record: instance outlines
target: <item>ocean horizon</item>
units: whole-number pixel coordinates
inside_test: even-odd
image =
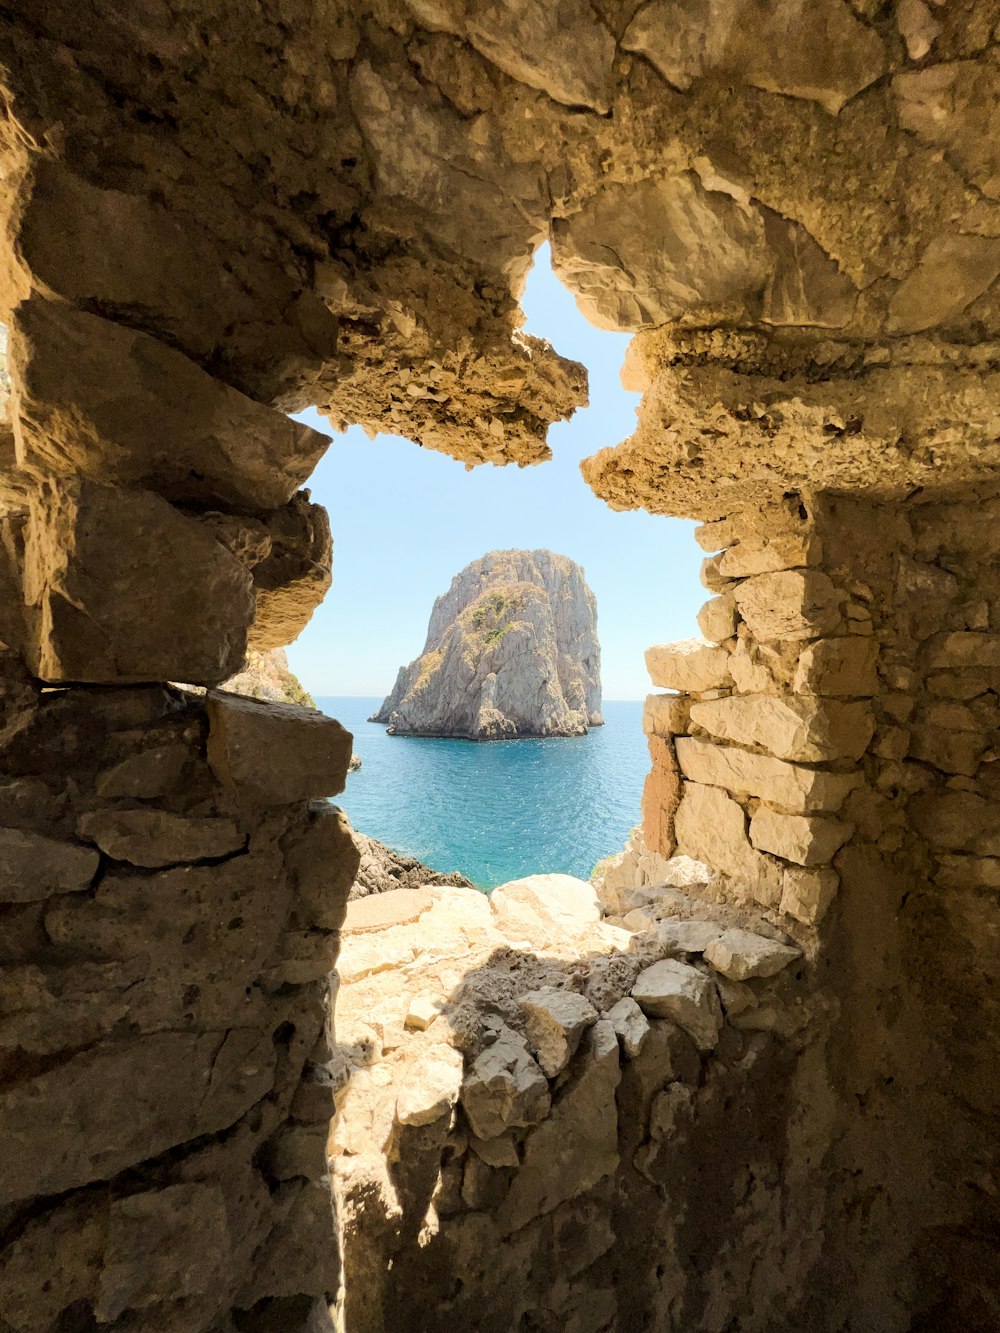
[[[363,767],[349,774],[345,792],[336,799],[356,828],[442,872],[459,871],[484,891],[531,873],[565,873],[587,878],[596,862],[621,850],[631,828],[639,822],[641,790],[649,764],[640,700],[604,700],[605,724],[582,737],[487,741],[389,736],[384,725],[367,721],[383,700],[381,696],[316,696],[316,704],[350,730]]]

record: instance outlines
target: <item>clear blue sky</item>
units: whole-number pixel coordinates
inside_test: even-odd
[[[523,299],[527,331],[548,339],[559,352],[588,366],[591,406],[550,429],[551,461],[529,468],[481,466],[468,473],[460,463],[395,436],[381,435],[371,442],[358,426],[336,435],[310,481],[314,499],[329,508],[334,539],[333,589],[288,653],[292,668],[313,695],[384,695],[391,689],[398,667],[421,652],[432,603],[462,567],[492,549],[546,547],[580,562],[597,599],[604,696],[610,699],[641,699],[650,689],[642,654],[649,645],[698,634],[694,615],[707,596],[697,579],[702,555],[692,537],[693,523],[634,512],[616,514],[594,496],[579,474],[579,461],[604,446],[616,444],[633,432],[638,395],[623,391],[618,377],[629,337],[591,328],[551,271],[547,247],[540,250]],[[311,410],[299,418],[331,435],[327,422]]]

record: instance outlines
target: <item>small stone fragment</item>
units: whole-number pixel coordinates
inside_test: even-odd
[[[740,929],[731,929],[726,931],[705,950],[705,960],[730,981],[744,981],[751,978],[775,976],[802,954],[798,948]]]
[[[672,1019],[690,1036],[699,1050],[708,1051],[716,1046],[723,1018],[714,982],[695,968],[671,958],[654,964],[639,974],[631,994],[647,1016]]]
[[[650,1024],[637,1002],[632,997],[623,997],[605,1015],[614,1028],[626,1058],[632,1059],[638,1056],[650,1031]]]
[[[479,1055],[466,1076],[462,1089],[461,1101],[473,1132],[478,1138],[486,1140],[497,1137],[509,1128],[525,1127],[539,1123],[549,1112],[551,1101],[547,1080],[529,1052],[523,1040],[508,1028],[502,1028],[496,1041]]]
[[[426,993],[413,996],[408,1007],[404,1022],[406,1028],[422,1031],[427,1029],[439,1015],[444,1007],[443,1002],[439,997]]]
[[[463,1064],[461,1053],[450,1046],[440,1043],[432,1047],[410,1065],[400,1085],[397,1096],[396,1117],[400,1124],[408,1126],[419,1126],[433,1123],[451,1112],[458,1100],[462,1086]]]
[[[553,987],[546,987],[525,994],[520,999],[519,1004],[526,1017],[526,1027],[529,1045],[545,1074],[551,1079],[564,1069],[574,1054],[585,1030],[597,1021],[598,1013],[585,997],[575,992]]]

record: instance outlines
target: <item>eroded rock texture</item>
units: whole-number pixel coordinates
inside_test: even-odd
[[[478,740],[585,734],[590,726],[602,725],[600,667],[596,602],[579,565],[551,551],[493,551],[466,567],[453,579],[449,590],[434,602],[423,653],[400,671],[393,689],[371,721],[387,722],[392,734],[455,736]]]
[[[652,981],[697,1015],[701,1065],[633,1096],[620,1073],[618,1157],[642,1192],[591,1194],[558,1234],[548,1229],[559,1150],[581,1123],[573,1109],[558,1133],[539,1124],[516,1208],[487,1172],[516,1171],[509,1153],[472,1170],[463,1204],[486,1239],[502,1228],[513,1267],[472,1268],[445,1242],[407,1231],[393,1271],[431,1329],[463,1301],[488,1328],[637,1329],[993,1330],[998,1326],[995,967],[997,386],[1000,250],[996,4],[801,0],[735,3],[404,0],[277,0],[270,5],[38,1],[2,10],[0,319],[9,329],[10,380],[0,376],[0,638],[3,642],[3,942],[11,988],[0,1088],[5,1143],[1,1322],[21,1333],[100,1327],[222,1333],[322,1328],[334,1281],[321,1138],[329,1097],[310,1083],[320,988],[341,911],[334,882],[353,861],[339,823],[306,808],[342,782],[346,738],[275,706],[175,696],[162,681],[212,686],[299,631],[330,580],[330,527],[300,489],[324,444],[284,414],[314,403],[334,422],[397,432],[466,463],[543,461],[547,427],[585,400],[583,370],[519,330],[518,294],[534,248],[548,237],[557,270],[596,323],[636,332],[625,375],[645,395],[635,435],[585,464],[586,479],[607,502],[710,522],[705,643],[650,654],[662,696],[651,704],[645,855],[693,854],[721,873],[703,893],[743,904],[808,958],[800,1032],[761,1029],[756,1070],[706,1046],[727,1004],[717,956],[691,977],[662,966]],[[527,1125],[543,1105],[606,1106],[594,1160],[610,1162],[613,1031],[637,1045],[636,1015],[613,1004],[571,1059],[562,1102],[515,1050],[498,1051]],[[428,1065],[429,1102],[408,1088],[399,1120],[433,1159],[457,1064],[442,1051]]]

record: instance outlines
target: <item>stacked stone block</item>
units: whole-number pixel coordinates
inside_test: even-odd
[[[878,688],[872,618],[865,603],[821,568],[823,545],[812,520],[781,512],[707,524],[695,534],[705,550],[718,551],[704,562],[703,581],[716,595],[702,609],[698,621],[706,639],[650,648],[646,660],[654,684],[677,694],[649,696],[644,718],[654,762],[643,813],[646,847],[667,857],[676,849],[706,863],[730,880],[733,891],[809,926],[819,923],[837,892],[836,854],[854,830],[842,811],[849,792],[865,780],[859,764],[875,732],[872,699]]]

